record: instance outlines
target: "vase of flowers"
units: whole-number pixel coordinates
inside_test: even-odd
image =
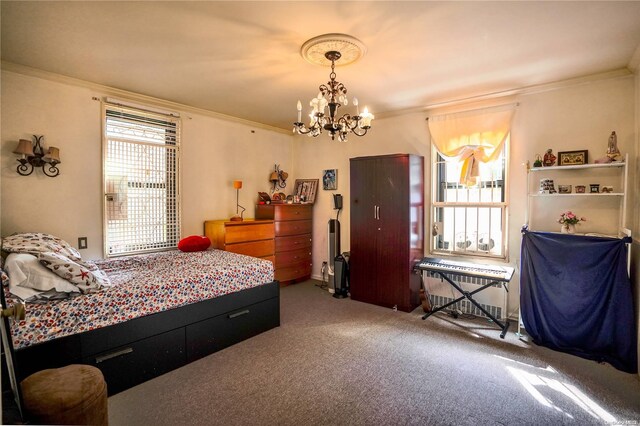
[[[579,217],[570,211],[566,211],[560,215],[558,222],[562,225],[561,230],[562,233],[573,234],[575,233],[575,225],[582,221],[586,221],[586,218],[582,217]]]

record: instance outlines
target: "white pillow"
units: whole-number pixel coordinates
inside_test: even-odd
[[[5,269],[9,277],[10,287],[18,286],[43,291],[54,290],[58,292],[72,293],[76,293],[80,291],[77,287],[54,273],[41,264],[36,256],[24,253],[11,253],[7,258],[5,264]]]

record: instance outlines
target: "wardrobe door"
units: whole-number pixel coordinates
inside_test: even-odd
[[[378,251],[377,266],[378,304],[389,307],[396,307],[406,310],[408,306],[408,269],[409,243],[408,239],[409,209],[408,188],[409,184],[408,171],[408,156],[393,156],[379,159],[377,167],[378,183],[378,196],[377,247]]]
[[[351,159],[350,164],[350,258],[349,262],[350,270],[350,291],[351,299],[371,303],[377,303],[376,268],[378,261],[376,245],[376,230],[377,214],[375,201],[376,197],[376,183],[377,179],[375,166],[377,159]]]

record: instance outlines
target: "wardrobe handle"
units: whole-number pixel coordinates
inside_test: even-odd
[[[376,206],[377,210],[377,219],[380,220],[380,207],[378,206]]]
[[[377,206],[374,205],[374,219],[377,219]]]

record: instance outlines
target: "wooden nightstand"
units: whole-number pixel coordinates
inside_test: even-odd
[[[218,249],[265,259],[275,262],[275,229],[273,220],[249,220],[235,221],[219,220],[205,221],[204,226],[204,233],[212,241],[212,247]]]

